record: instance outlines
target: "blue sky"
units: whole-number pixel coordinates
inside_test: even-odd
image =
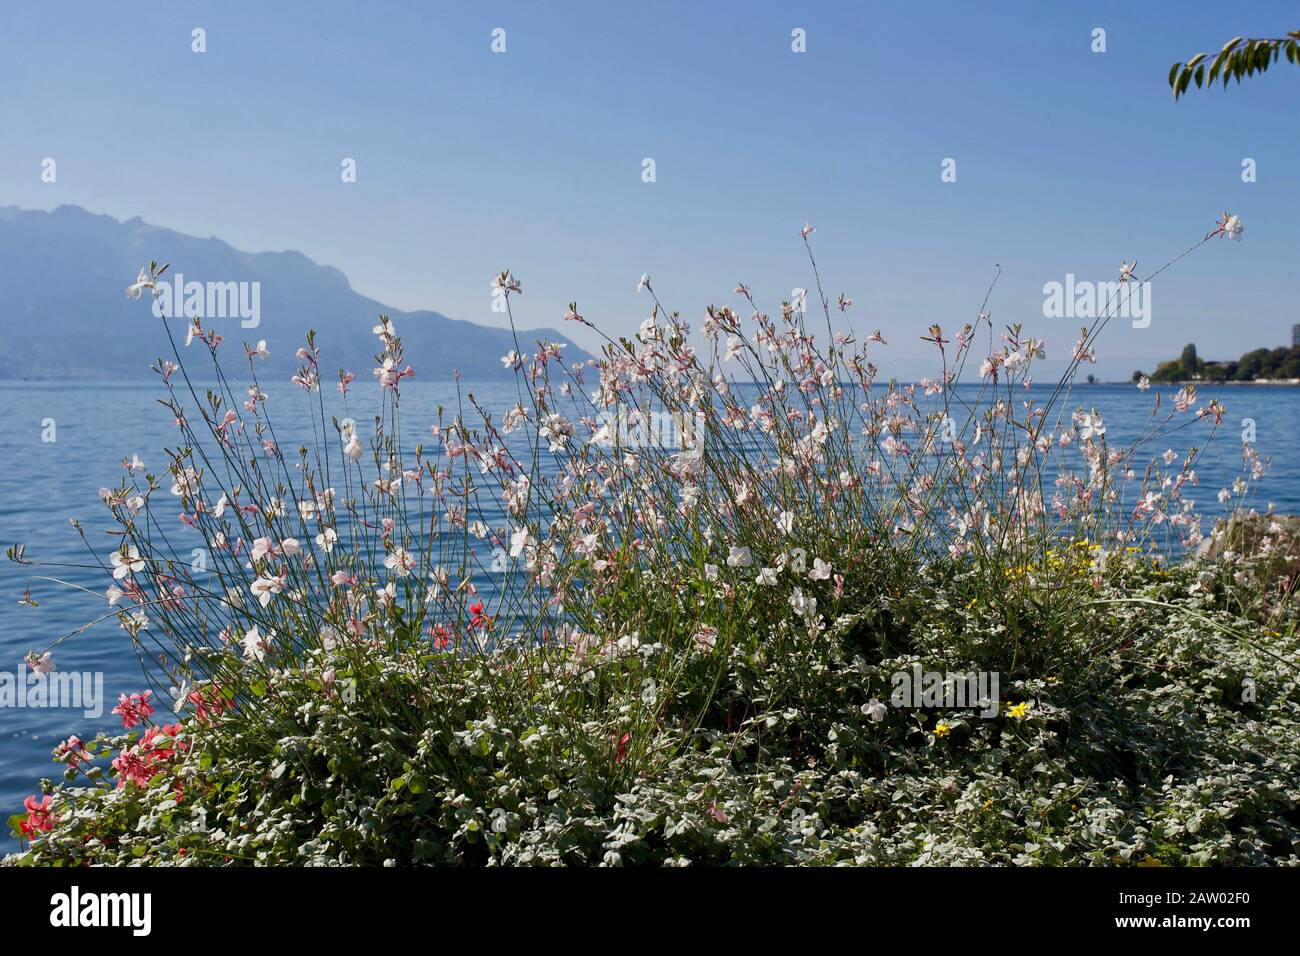
[[[225,240],[245,250],[295,249],[344,271],[358,290],[400,308],[433,308],[453,317],[499,325],[487,288],[492,273],[508,267],[525,283],[517,317],[522,325],[558,325],[568,302],[614,333],[633,330],[649,306],[632,290],[645,271],[666,303],[693,319],[744,280],[771,309],[810,278],[797,230],[809,220],[828,294],[849,293],[860,332],[879,327],[896,347],[884,370],[910,376],[927,372],[918,338],[932,321],[954,329],[975,314],[997,262],[1005,272],[991,304],[995,322],[1021,322],[1061,357],[1080,323],[1043,317],[1043,284],[1066,276],[1106,281],[1136,255],[1142,275],[1197,240],[1227,208],[1246,224],[1242,243],[1213,242],[1156,281],[1149,329],[1117,324],[1102,343],[1099,373],[1121,378],[1196,341],[1204,357],[1235,357],[1250,347],[1282,344],[1299,318],[1300,71],[1284,64],[1242,86],[1172,100],[1165,81],[1169,65],[1240,34],[1275,36],[1300,27],[1295,3],[848,3],[670,3],[270,3],[171,1],[5,5],[0,22],[0,204],[49,209],[63,203]],[[58,160],[58,182],[40,182],[42,158]],[[357,159],[358,182],[340,182],[342,158]],[[191,28],[206,29],[207,53],[191,52]],[[1258,182],[1240,181],[1244,157],[1257,160]],[[957,182],[940,182],[940,162],[957,160]],[[791,52],[793,28],[807,30],[807,53]],[[490,32],[505,29],[507,53],[492,54]],[[1106,29],[1107,52],[1090,51],[1093,28]],[[642,158],[655,159],[657,182],[641,182]]]

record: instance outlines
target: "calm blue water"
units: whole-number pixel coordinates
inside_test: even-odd
[[[155,402],[162,393],[158,384],[0,383],[0,447],[7,453],[0,481],[0,545],[25,542],[29,558],[84,563],[85,549],[67,519],[79,517],[103,555],[114,546],[102,532],[109,525],[97,491],[120,480],[122,459],[137,452],[151,471],[161,472],[165,461],[160,449],[175,444],[177,433],[168,412]],[[84,738],[121,726],[107,711],[120,693],[143,689],[140,666],[124,632],[111,619],[62,644],[55,653],[60,671],[104,672],[105,714],[95,722],[84,718],[79,710],[0,708],[0,821],[17,810],[42,776],[56,776],[60,768],[49,760],[50,749],[72,732]],[[1256,506],[1274,502],[1280,512],[1300,513],[1300,453],[1295,436],[1300,424],[1300,387],[1209,387],[1200,389],[1201,404],[1215,396],[1229,409],[1217,443],[1209,447],[1197,468],[1201,486],[1194,496],[1205,515],[1217,514],[1216,491],[1240,472],[1241,419],[1254,418],[1258,450],[1273,461]],[[64,572],[64,577],[95,590],[97,597],[43,582],[31,586],[39,609],[17,604],[32,570],[0,559],[0,671],[22,672],[22,657],[107,611],[101,595],[107,582],[99,572]],[[1108,423],[1107,439],[1115,446],[1126,444],[1147,422],[1155,388],[1144,396],[1131,386],[1101,385],[1077,388],[1068,406],[1095,406]],[[426,436],[440,404],[455,409],[455,390],[451,384],[416,382],[403,384],[402,410],[405,435]],[[288,386],[271,389],[270,407],[283,448],[310,436],[302,394]],[[466,387],[498,415],[516,402],[513,382]],[[1183,454],[1192,442],[1201,443],[1206,430],[1198,425],[1153,443],[1152,455],[1171,447]],[[350,398],[352,416],[363,423],[378,390],[360,381]],[[55,420],[57,441],[41,441],[45,419]],[[327,411],[344,416],[336,394],[328,393]]]

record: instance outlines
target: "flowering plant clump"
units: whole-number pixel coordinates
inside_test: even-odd
[[[1197,452],[1156,451],[1162,433],[1195,426],[1211,441],[1225,409],[1183,388],[1130,445],[1118,448],[1096,409],[1070,405],[1072,381],[1119,302],[1078,337],[1065,376],[1045,390],[1031,385],[1046,348],[1013,324],[998,334],[986,309],[956,332],[928,329],[938,372],[912,386],[880,381],[873,355],[885,339],[853,331],[850,297],[786,303],[769,316],[742,283],[730,305],[708,307],[699,334],[662,306],[648,275],[640,279],[651,313],[632,339],[606,339],[602,359],[569,366],[554,342],[502,358],[517,373],[517,402],[499,417],[466,392],[457,415],[420,423],[423,442],[404,441],[400,388],[414,373],[391,320],[379,318],[374,376],[384,404],[371,433],[325,412],[321,350],[309,333],[294,380],[310,404],[312,435],[278,438],[257,371],[268,345],[244,346],[248,382],[234,385],[218,360],[222,338],[193,319],[173,358],[155,365],[182,438],[160,476],[132,457],[102,500],[117,526],[118,546],[94,558],[106,577],[106,602],[182,719],[157,725],[147,690],[118,703],[126,735],[60,747],[66,777],[13,825],[29,843],[10,863],[945,863],[1300,862],[1295,814],[1300,788],[1293,577],[1268,574],[1269,553],[1205,562],[1177,558],[1205,538],[1195,501]],[[914,668],[1000,673],[1005,701],[994,720],[958,708],[888,707],[891,675]],[[1242,478],[1220,500],[1242,512],[1267,463],[1246,445]],[[181,357],[195,343],[212,357],[220,385],[200,393]],[[506,271],[492,281],[508,307],[523,285]],[[199,537],[213,564],[198,575],[185,558]],[[151,263],[129,291],[153,290],[164,268]],[[342,369],[336,387],[345,404],[357,378]],[[1242,230],[1228,218],[1200,242]],[[956,391],[964,372],[978,376],[976,392]],[[564,318],[595,328],[571,303]]]

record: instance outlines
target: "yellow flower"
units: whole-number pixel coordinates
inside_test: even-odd
[[[1007,712],[1009,717],[1016,719],[1023,719],[1027,716],[1029,705],[1028,701],[1011,706]]]
[[[941,721],[936,724],[933,732],[936,738],[942,738],[946,736],[950,733],[951,727],[945,722]]]
[[[978,599],[977,597],[973,597],[966,606],[968,609],[972,607],[976,604]]]

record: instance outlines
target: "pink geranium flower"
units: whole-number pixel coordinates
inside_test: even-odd
[[[154,713],[154,707],[150,704],[148,698],[152,695],[151,691],[146,690],[143,694],[133,694],[129,697],[125,694],[120,695],[118,705],[110,712],[121,716],[125,729],[132,729]]]
[[[25,838],[31,839],[40,834],[52,830],[53,826],[57,819],[52,813],[51,808],[52,798],[48,795],[38,802],[36,797],[33,795],[26,798],[24,802],[24,807],[28,815],[26,820],[20,822],[19,827],[20,831]]]

